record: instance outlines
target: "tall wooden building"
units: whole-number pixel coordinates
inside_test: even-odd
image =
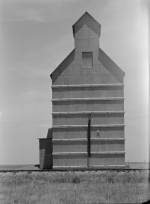
[[[52,144],[53,148],[52,155],[53,163],[52,168],[56,169],[63,168],[67,169],[72,168],[78,168],[123,167],[125,164],[125,148],[124,125],[124,73],[107,55],[99,46],[99,40],[101,32],[101,26],[87,11],[72,27],[75,47],[59,66],[51,73],[52,85]]]

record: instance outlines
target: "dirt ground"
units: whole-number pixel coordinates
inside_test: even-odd
[[[120,203],[140,203],[150,199],[150,193],[149,184],[148,180],[149,172],[145,170],[137,171],[104,171],[64,172],[20,172],[16,173],[10,172],[4,173],[0,173],[0,204],[34,204],[38,203],[43,204],[81,204]]]

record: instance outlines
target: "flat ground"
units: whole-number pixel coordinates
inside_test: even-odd
[[[149,173],[148,170],[112,171],[106,171],[103,171],[65,172],[14,172],[0,173],[0,204],[34,204],[38,203],[43,204],[80,204],[121,203],[140,203],[150,199],[150,192],[148,178]]]

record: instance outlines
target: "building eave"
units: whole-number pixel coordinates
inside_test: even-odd
[[[52,81],[56,81],[55,80],[60,73],[73,61],[75,52],[75,49],[73,49],[65,59],[60,63],[50,75],[50,76],[52,80]]]
[[[125,74],[125,72],[111,59],[103,50],[99,48],[99,60],[103,65],[106,69],[107,69],[120,81],[122,81]]]

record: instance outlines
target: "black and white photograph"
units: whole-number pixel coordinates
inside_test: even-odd
[[[149,90],[150,86],[149,77],[149,22],[149,12],[150,4],[149,0],[0,0],[0,204],[91,204],[146,203],[150,202],[150,157],[149,114]]]

